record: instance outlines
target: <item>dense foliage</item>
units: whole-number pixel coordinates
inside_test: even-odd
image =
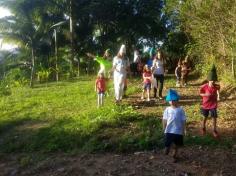
[[[236,17],[235,8],[236,2],[232,0],[227,1],[221,0],[195,0],[197,1],[187,0],[176,1],[168,0],[136,0],[132,1],[128,0],[111,0],[107,1],[99,0],[49,0],[45,1],[37,0],[10,0],[12,1],[0,0],[0,6],[9,9],[12,15],[4,18],[0,19],[0,36],[6,42],[17,44],[20,48],[11,52],[1,51],[0,57],[2,65],[0,71],[2,79],[12,69],[18,68],[25,74],[20,74],[33,86],[34,81],[44,82],[72,77],[84,73],[94,73],[97,65],[86,57],[85,53],[90,52],[96,54],[102,55],[105,49],[110,48],[114,56],[118,50],[121,43],[125,43],[127,47],[127,54],[131,58],[134,49],[146,46],[159,47],[161,46],[168,64],[173,68],[179,59],[190,59],[199,72],[206,73],[213,61],[218,65],[223,65],[225,74],[228,80],[234,80],[235,74],[235,23]]]

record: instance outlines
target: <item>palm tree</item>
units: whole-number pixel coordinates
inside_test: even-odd
[[[33,87],[33,85],[35,74],[35,65],[36,51],[37,47],[45,41],[44,39],[48,36],[44,26],[40,19],[40,10],[43,10],[43,8],[38,8],[42,6],[36,6],[36,1],[33,2],[28,0],[13,0],[11,1],[6,1],[0,2],[0,6],[3,6],[7,8],[11,11],[12,15],[4,18],[0,19],[0,36],[4,41],[14,43],[20,47],[25,48],[31,51],[31,68],[30,83],[30,87]]]

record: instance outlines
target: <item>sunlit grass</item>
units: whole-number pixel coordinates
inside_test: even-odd
[[[146,150],[163,147],[163,133],[161,123],[161,116],[156,117],[156,114],[162,114],[166,105],[156,107],[156,112],[150,112],[150,114],[144,115],[134,110],[132,106],[126,104],[118,106],[114,105],[112,81],[109,82],[110,95],[105,97],[105,106],[97,110],[96,95],[94,91],[94,77],[84,77],[70,82],[63,82],[38,85],[32,89],[25,87],[12,89],[12,94],[8,96],[2,96],[0,102],[0,152],[43,151],[41,152],[58,151],[70,152],[77,151],[85,151],[89,152],[98,151],[117,151],[121,152],[125,151]],[[230,146],[232,141],[215,142],[213,138],[206,137],[196,138],[189,136],[186,139],[187,145],[204,144],[210,143],[214,146]],[[184,106],[189,122],[194,121],[200,121],[201,117],[199,113],[199,104],[193,102]],[[140,79],[130,79],[127,93],[128,95],[140,92],[138,85],[142,83]],[[174,85],[175,81],[172,77],[166,78],[165,86],[169,86]]]

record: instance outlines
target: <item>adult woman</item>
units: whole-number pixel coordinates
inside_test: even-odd
[[[162,94],[163,87],[164,83],[164,68],[163,59],[161,53],[161,52],[162,51],[158,50],[156,55],[153,61],[153,73],[154,77],[156,80],[157,87],[159,86],[159,99],[163,99]],[[154,87],[154,97],[156,97],[157,90],[158,89]],[[160,82],[160,86],[159,84],[158,86],[158,82]]]
[[[128,67],[128,63],[125,59],[126,50],[125,45],[122,45],[117,55],[117,56],[114,57],[113,62],[113,69],[112,69],[114,72],[114,83],[115,95],[116,103],[119,103],[122,99],[122,95],[123,97],[125,83],[127,72]]]

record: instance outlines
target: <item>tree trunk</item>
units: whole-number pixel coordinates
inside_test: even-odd
[[[78,68],[77,73],[77,77],[81,76],[80,75],[80,60],[81,59],[77,58],[78,62],[77,68],[78,66],[77,70]]]
[[[30,85],[31,89],[34,85],[34,81],[35,67],[35,60],[34,49],[32,46],[31,53],[31,70]]]
[[[73,23],[74,25],[73,10],[73,0],[70,0],[70,37],[71,53],[71,57],[70,70],[71,78],[73,75],[73,66],[75,53],[74,50],[75,52],[74,45],[74,27]]]
[[[56,64],[55,62],[56,77],[56,78],[57,83],[59,79],[58,70],[58,55],[57,40],[57,33],[56,29],[54,29],[55,41],[55,58],[56,62],[55,60]]]

